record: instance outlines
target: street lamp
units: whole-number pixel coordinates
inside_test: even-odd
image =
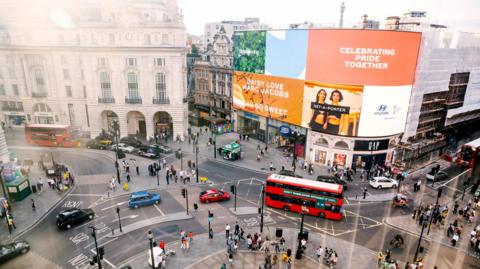
[[[153,269],[155,269],[154,255],[153,250],[153,232],[150,230],[148,230],[147,236],[149,240],[151,256],[152,268]]]
[[[302,257],[301,240],[303,237],[304,216],[305,215],[304,213],[308,210],[306,206],[304,201],[303,204],[301,208],[301,218],[300,231],[298,235],[298,241],[297,250],[295,256],[296,259],[300,260]]]
[[[95,247],[96,251],[96,255],[94,257],[93,261],[90,262],[90,265],[92,265],[95,263],[97,263],[99,269],[102,269],[101,259],[103,258],[103,253],[101,254],[98,247],[96,235],[96,230],[95,226],[90,226],[88,227],[92,229],[92,233],[91,235],[94,239]],[[103,246],[102,248],[102,253],[103,251]]]
[[[116,142],[115,153],[115,165],[116,169],[117,177],[118,184],[121,184],[120,180],[120,176],[118,158],[118,147],[120,131],[119,128],[120,128],[119,125],[118,121],[115,121],[113,122],[114,138]]]
[[[199,181],[199,177],[198,164],[199,166],[198,161],[198,153],[199,149],[198,144],[195,149],[195,169],[196,179],[196,183],[200,182]]]
[[[214,157],[216,160],[216,150],[217,152],[216,147],[216,137],[215,133],[212,132],[213,136],[213,140],[214,150]]]
[[[122,229],[120,215],[120,210],[118,206],[116,209],[116,210],[118,217],[119,227],[119,231],[122,232]]]
[[[261,208],[259,208],[259,212],[257,213],[261,214],[260,225],[260,233],[264,232],[263,231],[264,221],[264,205],[265,189],[265,185],[262,185],[262,190],[261,195],[262,193],[261,204]]]
[[[293,154],[292,167],[295,167],[297,157],[296,154],[295,148],[297,141],[298,137],[299,139],[300,134],[301,133],[297,131],[293,131],[294,144],[293,145]],[[295,172],[295,169],[294,170]]]
[[[430,219],[428,228],[427,235],[429,235],[430,230],[432,221],[433,219],[433,214],[438,207],[440,206],[438,204],[439,200],[440,196],[441,198],[442,190],[444,189],[440,188],[438,190],[436,202],[434,209],[431,213],[430,215]]]
[[[424,230],[427,225],[428,224],[424,222],[422,226],[422,228],[420,236],[416,250],[414,257],[414,258],[413,262],[415,263],[417,259],[420,248],[421,242],[423,235]]]

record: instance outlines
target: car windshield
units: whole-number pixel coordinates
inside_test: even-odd
[[[208,192],[207,191],[204,191],[200,192],[200,195],[204,195]]]
[[[14,248],[13,244],[8,244],[10,245],[5,245],[0,248],[1,255],[5,255],[13,251],[14,249]]]

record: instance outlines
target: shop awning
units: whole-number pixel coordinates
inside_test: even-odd
[[[204,118],[208,121],[212,122],[213,124],[222,123],[226,121],[224,118],[215,117],[211,116],[210,116],[206,118]]]
[[[236,142],[232,142],[232,143],[226,145],[222,147],[223,150],[230,151],[240,151],[241,147],[241,145]]]

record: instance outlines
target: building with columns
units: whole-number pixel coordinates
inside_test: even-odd
[[[121,136],[136,135],[147,138],[158,132],[165,132],[174,136],[186,133],[187,124],[186,85],[186,32],[176,0],[134,0],[130,1],[96,0],[88,1],[74,0],[30,1],[26,0],[8,1],[0,4],[0,99],[1,106],[0,120],[13,127],[21,127],[25,123],[65,124],[80,128],[94,137],[103,130],[110,131],[113,121],[119,121]]]

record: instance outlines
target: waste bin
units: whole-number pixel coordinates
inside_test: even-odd
[[[36,185],[31,185],[32,192],[34,193],[38,192],[37,191]]]

